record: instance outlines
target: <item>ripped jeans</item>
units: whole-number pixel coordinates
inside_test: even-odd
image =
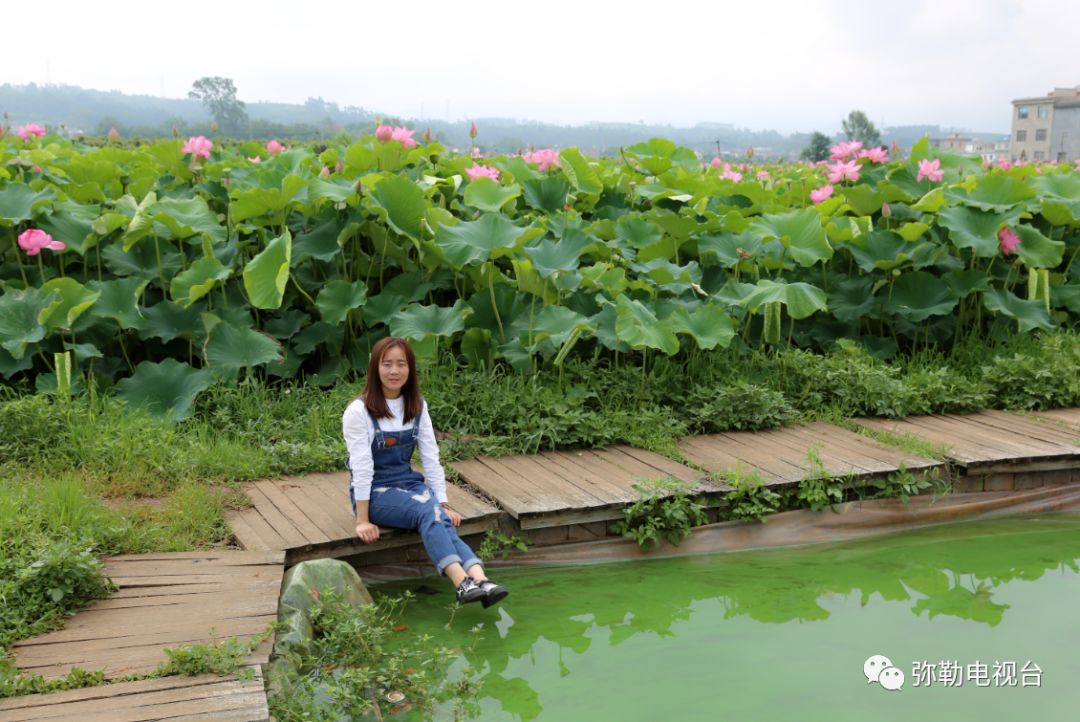
[[[466,570],[477,564],[482,564],[473,552],[459,537],[447,513],[438,503],[430,489],[421,481],[401,485],[374,485],[371,490],[369,505],[369,520],[378,526],[405,529],[415,529],[419,532],[428,555],[435,564],[438,573],[442,574],[446,566],[455,562],[461,563]]]

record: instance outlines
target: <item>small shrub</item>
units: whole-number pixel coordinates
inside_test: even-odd
[[[482,560],[489,561],[500,555],[502,559],[506,559],[514,549],[523,553],[528,551],[528,546],[518,532],[508,536],[501,533],[496,530],[489,530],[476,550],[477,556]]]
[[[728,504],[727,515],[732,519],[755,519],[763,523],[767,516],[776,512],[781,508],[783,497],[768,487],[757,470],[744,471],[741,466],[722,475],[722,480],[733,488],[723,497]]]
[[[664,539],[676,546],[691,533],[691,527],[703,524],[707,521],[703,505],[691,495],[692,485],[675,479],[665,479],[635,485],[641,498],[623,509],[623,519],[612,525],[615,533],[634,540],[644,549],[659,546]]]

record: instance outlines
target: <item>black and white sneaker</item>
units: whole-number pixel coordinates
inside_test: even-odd
[[[479,582],[479,586],[485,595],[482,600],[483,607],[486,608],[498,603],[508,595],[508,590],[490,579],[486,579]]]
[[[483,600],[486,602],[487,598],[485,592],[472,576],[466,576],[458,586],[456,592],[456,599],[459,604],[463,604]]]

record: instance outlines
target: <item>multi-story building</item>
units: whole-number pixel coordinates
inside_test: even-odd
[[[1012,160],[1043,161],[1067,161],[1080,158],[1080,85],[1072,88],[1056,88],[1046,96],[1013,100],[1012,127],[1010,143],[1010,156]]]
[[[965,136],[960,133],[952,133],[944,137],[930,137],[929,142],[932,147],[936,147],[967,155],[978,155],[987,162],[995,162],[1009,157],[1010,142],[1007,138],[1003,140],[981,140]]]

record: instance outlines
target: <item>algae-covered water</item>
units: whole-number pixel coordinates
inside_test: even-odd
[[[1080,712],[1080,513],[1014,518],[933,528],[856,542],[637,562],[503,570],[496,576],[512,593],[500,606],[485,611],[478,603],[460,608],[448,630],[450,586],[440,578],[377,586],[376,593],[419,592],[403,619],[413,631],[432,633],[440,643],[464,648],[454,673],[470,664],[483,683],[476,720],[634,721],[701,720],[872,722],[927,720],[1077,720]],[[867,679],[864,663],[873,655],[884,655],[904,676],[903,687],[892,692]],[[899,680],[893,669],[887,685]]]

